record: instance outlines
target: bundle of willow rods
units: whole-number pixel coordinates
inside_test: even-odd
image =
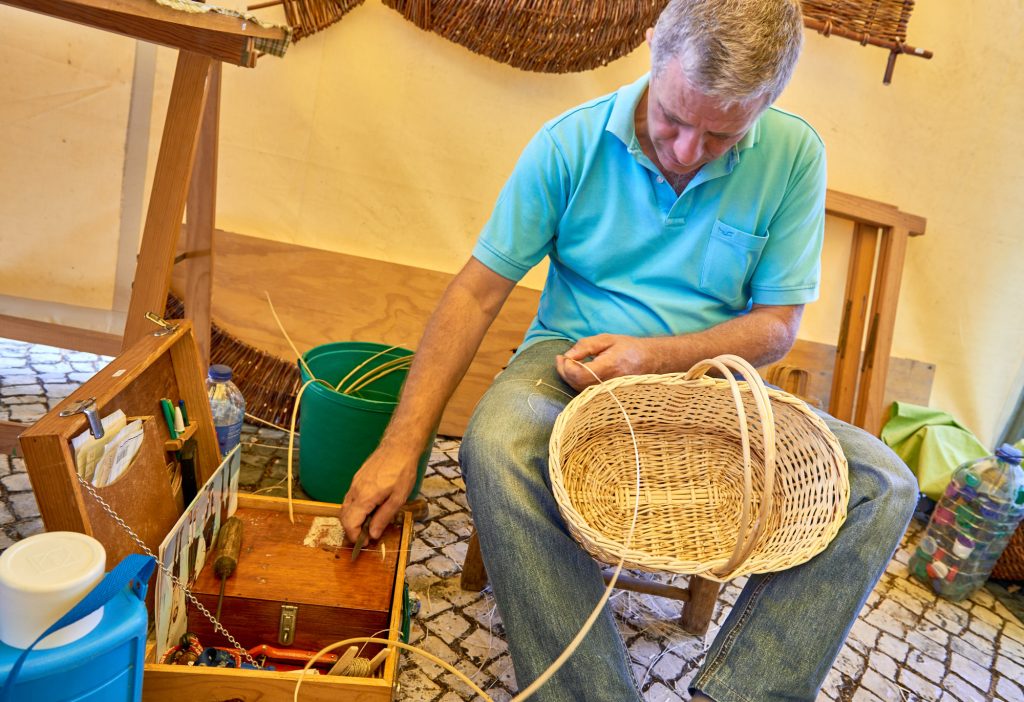
[[[283,360],[272,354],[260,350],[234,337],[212,322],[211,335],[210,364],[226,364],[232,368],[233,381],[245,397],[247,413],[278,426],[287,426],[290,421],[298,390],[302,383],[297,365]],[[184,304],[175,296],[169,293],[164,319],[184,319]]]
[[[322,30],[338,21],[353,8],[361,4],[365,0],[271,0],[250,5],[246,9],[252,11],[283,4],[287,24],[292,28],[292,40],[296,41]]]
[[[627,54],[643,43],[645,30],[653,26],[667,0],[524,0],[509,2],[505,0],[383,0],[385,4],[394,9],[421,28],[434,32],[475,52],[520,69],[552,73],[583,71],[599,67]]]

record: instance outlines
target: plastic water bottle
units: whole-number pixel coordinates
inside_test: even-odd
[[[232,381],[232,370],[228,365],[216,364],[208,369],[207,390],[220,451],[222,456],[226,455],[240,443],[242,425],[244,420],[245,402],[243,395]]]
[[[960,600],[983,585],[1024,515],[1024,471],[1021,467],[1022,451],[1004,443],[994,455],[968,462],[958,467],[932,514],[927,528],[909,563],[911,574],[931,586],[935,592],[952,600]]]

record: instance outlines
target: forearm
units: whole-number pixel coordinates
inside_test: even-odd
[[[445,406],[467,370],[486,332],[514,285],[512,281],[501,278],[472,259],[449,286],[429,319],[404,386],[399,404],[381,442],[382,446],[399,449],[404,447],[419,453],[439,421]]]
[[[746,314],[700,332],[682,335],[651,338],[652,372],[661,373],[685,371],[699,361],[726,353],[740,356],[755,366],[763,366],[779,360],[790,350],[794,341],[802,312],[802,306],[790,307],[756,307]]]

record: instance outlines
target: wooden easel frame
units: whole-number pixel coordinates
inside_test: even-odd
[[[221,61],[252,68],[257,58],[256,40],[285,41],[286,29],[268,28],[228,15],[209,13],[190,14],[165,7],[150,0],[0,0],[5,4],[178,49],[178,56],[130,298],[125,330],[122,337],[3,317],[5,324],[29,333],[23,335],[39,342],[66,345],[69,339],[84,339],[91,352],[111,353],[127,348],[154,329],[145,319],[145,312],[163,313],[177,252],[179,231],[188,201],[188,222],[186,239],[187,279],[186,310],[196,324],[196,334],[202,360],[208,363],[210,340],[210,306]],[[12,447],[24,425],[0,421],[0,449]]]

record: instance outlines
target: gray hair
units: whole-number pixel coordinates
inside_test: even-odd
[[[803,42],[802,15],[798,0],[671,0],[658,19],[651,42],[652,73],[657,76],[671,60],[678,60],[686,78],[704,94],[719,99],[726,105],[740,104],[763,98],[768,106],[780,95],[792,75]]]

